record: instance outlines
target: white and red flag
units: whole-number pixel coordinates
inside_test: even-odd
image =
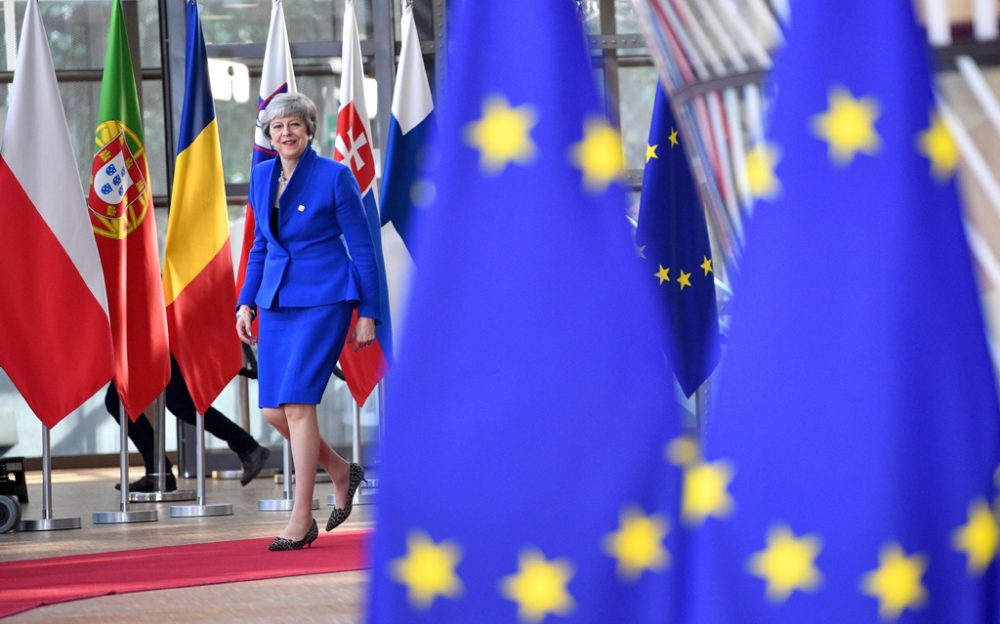
[[[0,156],[0,241],[0,364],[41,422],[49,429],[108,383],[113,373],[114,360],[105,282],[68,131],[52,60],[36,0],[29,0],[24,19]]]
[[[258,110],[251,167],[274,158],[276,154],[262,128],[260,122],[261,116],[275,96],[287,92],[293,93],[297,91],[281,0],[273,0],[268,38],[266,43],[259,94]],[[240,259],[236,279],[236,292],[239,293],[244,283],[248,254],[254,243],[255,218],[251,207],[247,205],[245,213],[244,233]]]
[[[392,352],[389,301],[382,244],[374,154],[364,94],[364,77],[360,41],[356,20],[353,0],[347,0],[344,17],[342,58],[343,70],[341,79],[334,159],[350,167],[358,182],[374,247],[379,273],[379,286],[381,306],[381,322],[376,328],[376,343],[367,348],[356,351],[352,342],[347,343],[340,356],[340,361],[350,392],[359,405],[363,405],[372,391],[384,375]],[[356,312],[348,336],[353,336],[353,326],[357,316]]]

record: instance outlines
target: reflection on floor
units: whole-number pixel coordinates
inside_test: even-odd
[[[132,509],[158,509],[158,521],[116,525],[93,525],[92,512],[120,510],[119,493],[113,487],[120,475],[117,469],[85,469],[53,471],[53,517],[79,516],[83,528],[75,530],[0,534],[0,562],[13,560],[201,542],[275,536],[283,526],[288,512],[258,512],[257,500],[282,498],[282,488],[271,478],[259,478],[243,489],[237,480],[206,480],[206,503],[231,503],[233,516],[198,518],[170,518],[170,505],[194,503],[131,503]],[[9,622],[133,623],[139,618],[154,622],[318,622],[344,624],[362,621],[368,574],[362,571],[137,593],[84,600],[39,608],[8,618]],[[22,509],[23,518],[41,518],[41,473],[28,473],[30,503]],[[355,506],[345,529],[371,528],[374,509],[372,503]],[[316,496],[321,508],[313,513],[321,526],[328,516],[327,496],[333,492],[330,483],[317,485]],[[195,480],[178,479],[178,488],[196,490]],[[134,481],[142,474],[142,467],[131,467],[130,478]],[[370,503],[373,497],[361,496],[362,503]]]

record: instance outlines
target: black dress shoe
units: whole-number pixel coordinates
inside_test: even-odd
[[[157,478],[151,475],[147,474],[138,480],[129,484],[129,492],[150,493],[157,491]],[[177,485],[175,476],[171,473],[166,475],[165,480],[165,492],[177,491]],[[120,483],[115,483],[115,490],[120,490]]]
[[[304,537],[300,540],[291,540],[286,538],[278,537],[274,538],[267,548],[271,551],[299,550],[306,546],[311,548],[311,544],[318,538],[318,527],[314,518],[310,527]]]
[[[361,482],[365,481],[364,476],[364,470],[358,463],[350,463],[350,474],[349,489],[343,507],[335,507],[332,511],[326,527],[326,531],[331,531],[345,521],[352,512],[354,495]]]
[[[246,486],[251,481],[259,474],[264,467],[270,455],[270,451],[263,446],[259,446],[244,458],[241,459],[243,470],[240,480],[242,486]]]

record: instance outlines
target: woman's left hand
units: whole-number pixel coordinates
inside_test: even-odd
[[[373,319],[369,317],[359,317],[355,326],[351,341],[354,342],[354,351],[370,346],[375,340],[375,324]]]

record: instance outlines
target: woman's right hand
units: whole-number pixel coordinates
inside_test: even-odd
[[[238,310],[236,325],[236,331],[240,340],[244,343],[251,345],[256,344],[257,338],[252,335],[252,328],[253,320],[252,311],[249,306],[243,305]]]

